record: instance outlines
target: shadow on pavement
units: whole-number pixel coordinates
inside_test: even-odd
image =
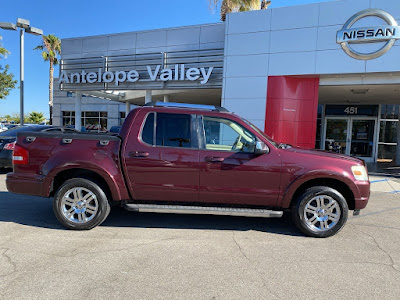
[[[285,216],[277,219],[225,216],[200,215],[178,214],[146,213],[129,212],[119,207],[113,207],[108,218],[101,226],[112,227],[182,229],[217,230],[225,230],[242,231],[253,230],[272,233],[295,236],[301,236],[294,226],[289,218]],[[11,222],[29,226],[61,230],[65,230],[55,217],[52,207],[52,199],[12,194],[7,192],[0,192],[0,222]]]
[[[52,208],[52,203],[50,199],[30,196],[12,194],[7,192],[2,191],[0,194],[0,222],[11,222],[29,226],[56,229],[63,229],[54,215]]]
[[[178,229],[220,230],[246,231],[251,230],[295,236],[301,236],[292,223],[290,219],[286,215],[281,218],[258,218],[246,217],[226,216],[178,214],[158,213],[140,213],[130,212],[118,207],[115,207],[106,221],[101,226],[122,227],[159,228]]]

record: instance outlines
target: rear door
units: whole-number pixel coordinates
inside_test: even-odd
[[[144,116],[137,116],[144,119],[142,126],[130,131],[123,156],[125,163],[127,178],[133,198],[137,200],[179,202],[177,201],[198,202],[199,168],[199,152],[195,116],[190,114],[155,112],[144,112]]]
[[[203,116],[203,131],[204,129],[202,148],[200,151],[200,177],[199,198],[200,202],[240,205],[275,206],[279,193],[280,175],[281,167],[280,158],[278,152],[271,148],[269,154],[257,155],[254,154],[255,147],[258,140],[257,136],[251,129],[246,126],[228,118]]]

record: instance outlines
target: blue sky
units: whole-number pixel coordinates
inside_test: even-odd
[[[127,0],[116,0],[112,1],[100,0],[79,0],[59,1],[37,0],[7,1],[3,0],[0,7],[0,22],[15,22],[18,17],[27,19],[31,21],[31,26],[43,29],[45,34],[54,34],[61,38],[65,38],[161,28],[219,22],[219,13],[210,13],[207,0],[153,0],[149,1]],[[48,117],[48,63],[43,62],[39,52],[31,50],[40,43],[40,38],[26,33],[25,38],[25,113],[36,111],[44,112]],[[19,34],[14,31],[7,31],[0,29],[0,34],[3,38],[2,45],[12,53],[7,58],[0,61],[2,65],[9,64],[12,72],[19,81]],[[19,111],[19,89],[14,89],[5,100],[0,100],[0,116]],[[278,7],[321,2],[329,0],[273,0],[271,7]],[[56,77],[59,69],[55,69]]]

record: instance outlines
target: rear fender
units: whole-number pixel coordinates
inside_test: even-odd
[[[43,186],[45,190],[42,192],[45,197],[49,197],[52,189],[54,178],[63,171],[77,169],[83,169],[94,172],[103,178],[106,182],[111,192],[112,197],[114,201],[127,200],[129,196],[125,186],[125,182],[119,165],[118,157],[112,157],[107,153],[100,151],[92,152],[88,151],[77,154],[73,152],[68,153],[68,151],[60,151],[50,157],[42,167],[42,173],[44,176],[44,182]]]

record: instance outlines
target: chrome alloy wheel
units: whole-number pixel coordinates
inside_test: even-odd
[[[62,214],[66,219],[75,223],[85,223],[91,220],[96,216],[99,206],[97,198],[95,194],[88,189],[81,187],[77,187],[69,190],[65,193],[63,197],[61,202],[61,206]]]
[[[330,196],[326,195],[318,195],[309,200],[305,206],[304,213],[304,219],[308,227],[313,230],[318,231],[326,231],[332,228],[339,222],[341,215],[341,209],[338,202]]]

